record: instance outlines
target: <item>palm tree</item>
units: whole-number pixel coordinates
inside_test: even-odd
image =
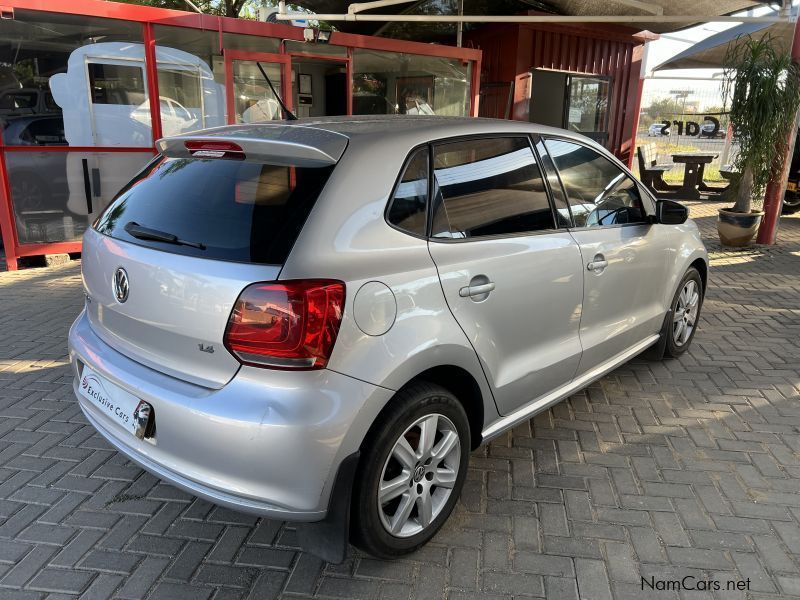
[[[730,210],[741,213],[751,213],[754,205],[760,206],[767,183],[782,173],[790,141],[789,134],[793,127],[800,102],[800,66],[793,62],[788,52],[777,46],[771,36],[755,39],[748,35],[730,46],[724,61],[723,97],[726,105],[730,102],[730,122],[739,143],[739,152],[733,162],[735,168],[740,174],[735,206]]]

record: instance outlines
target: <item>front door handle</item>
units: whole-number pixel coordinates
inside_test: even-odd
[[[597,273],[601,272],[608,266],[608,262],[602,254],[596,254],[592,261],[587,264],[587,270]]]
[[[495,282],[489,282],[483,284],[466,286],[459,289],[459,297],[472,297],[486,295],[495,289]]]

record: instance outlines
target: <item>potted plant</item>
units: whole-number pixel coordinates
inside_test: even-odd
[[[782,172],[790,140],[789,133],[793,126],[800,101],[800,69],[784,49],[777,47],[769,34],[757,40],[749,35],[739,39],[729,47],[724,62],[723,96],[729,108],[729,119],[739,145],[739,151],[733,161],[733,168],[741,175],[732,180],[736,203],[731,208],[720,209],[717,226],[722,245],[741,246],[749,244],[757,229],[764,214],[760,209],[767,183]]]

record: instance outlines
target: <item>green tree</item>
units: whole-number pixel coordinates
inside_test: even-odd
[[[739,142],[739,151],[733,163],[737,171],[742,174],[738,184],[736,203],[733,211],[750,214],[754,203],[759,206],[768,182],[780,176],[783,170],[796,114],[800,105],[800,67],[782,47],[777,46],[773,38],[769,35],[757,40],[748,35],[729,47],[724,61],[725,73],[723,92],[725,104],[730,106],[729,118]]]
[[[649,106],[645,108],[646,114],[655,121],[663,119],[671,119],[675,116],[684,112],[683,103],[670,97],[664,97],[652,101]]]
[[[246,16],[250,18],[255,18],[258,6],[275,6],[278,2],[273,2],[253,0],[191,0],[202,12],[207,14],[234,17]],[[193,10],[186,0],[114,0],[120,2],[178,10]]]

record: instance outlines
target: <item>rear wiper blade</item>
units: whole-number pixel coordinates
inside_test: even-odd
[[[151,240],[180,245],[188,246],[204,250],[207,248],[204,244],[180,239],[174,234],[143,226],[135,222],[131,221],[124,226],[125,231],[130,235],[138,239],[147,240]]]

